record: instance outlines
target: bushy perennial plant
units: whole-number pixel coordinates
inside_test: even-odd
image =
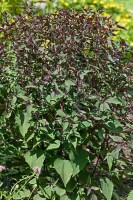
[[[117,29],[122,27],[108,17],[101,16],[100,12],[95,12],[90,10],[72,11],[61,9],[52,14],[48,13],[40,16],[35,15],[27,8],[24,14],[20,14],[15,16],[11,19],[9,15],[5,15],[4,20],[0,27],[1,34],[0,43],[0,137],[1,144],[0,149],[1,164],[6,166],[6,170],[1,172],[1,195],[5,195],[5,191],[10,192],[10,199],[32,199],[36,200],[43,199],[79,200],[88,199],[120,199],[121,196],[126,196],[130,191],[130,180],[132,173],[132,161],[130,156],[132,147],[132,121],[131,116],[132,109],[133,79],[133,61],[131,49],[122,38],[117,44],[111,39]],[[123,182],[128,180],[128,187]]]

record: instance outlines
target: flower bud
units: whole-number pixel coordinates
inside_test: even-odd
[[[39,174],[41,174],[41,169],[40,168],[36,166],[36,167],[33,168],[33,171]]]
[[[0,172],[4,171],[6,168],[5,166],[1,165],[0,166]]]

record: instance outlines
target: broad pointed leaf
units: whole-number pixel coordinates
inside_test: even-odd
[[[112,198],[113,190],[114,186],[112,182],[107,178],[99,180],[101,181],[101,188],[103,193],[107,200],[111,200]]]
[[[57,172],[60,176],[65,186],[66,186],[66,185],[70,179],[73,173],[73,169],[70,161],[68,160],[66,160],[56,159],[54,163],[54,167]]]
[[[111,104],[116,104],[117,105],[122,103],[116,98],[118,97],[111,97],[105,101]]]
[[[71,151],[69,156],[71,160],[71,162],[74,172],[73,171],[73,176],[74,176],[82,170],[86,165],[89,161],[88,153],[84,150],[83,149],[79,149],[75,151]]]
[[[29,107],[28,105],[25,113],[22,113],[17,116],[16,117],[15,119],[17,124],[19,127],[20,132],[24,138],[25,136],[25,135],[27,132],[30,126],[30,121],[32,117],[32,111],[36,111],[35,110],[32,106],[33,105],[29,105]]]
[[[60,141],[58,140],[56,140],[55,143],[50,144],[47,148],[47,150],[50,150],[59,148],[60,144]]]
[[[130,192],[128,196],[127,200],[133,200],[133,190],[131,191]]]
[[[92,193],[91,198],[90,200],[97,200],[97,197],[94,193],[93,195]]]
[[[66,190],[61,188],[57,186],[53,189],[56,191],[57,195],[62,196],[66,193]]]
[[[32,169],[37,166],[37,167],[41,168],[43,164],[45,158],[44,151],[42,150],[34,150],[30,152],[28,152],[26,153],[25,158],[26,161]]]

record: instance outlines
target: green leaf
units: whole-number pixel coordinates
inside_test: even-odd
[[[97,200],[97,197],[94,193],[93,195],[92,193],[91,198],[90,200]]]
[[[90,120],[86,121],[83,121],[82,123],[83,127],[87,128],[92,126],[92,121]]]
[[[133,148],[133,139],[132,139],[128,142],[129,146],[129,148],[130,146],[132,150]]]
[[[86,174],[86,169],[84,168],[83,170],[79,172],[78,176],[81,184],[86,185],[92,185],[92,181],[90,176],[88,172],[88,174]]]
[[[72,200],[66,195],[64,195],[60,197],[60,200]]]
[[[42,168],[43,163],[45,158],[44,151],[42,150],[32,150],[34,151],[27,152],[25,155],[25,160],[29,165],[31,169],[32,169],[37,166],[40,168]]]
[[[66,185],[70,179],[73,173],[73,169],[70,161],[68,160],[66,160],[56,159],[54,163],[54,167],[57,172],[60,176],[64,184],[65,187]]]
[[[119,145],[118,144],[110,154],[114,159],[118,159],[119,157],[119,153],[121,149],[121,146]]]
[[[109,98],[105,101],[111,104],[116,104],[117,105],[122,103],[116,98],[118,97],[111,97]]]
[[[17,95],[17,97],[25,101],[28,101],[29,100],[27,96],[24,95],[24,91],[23,91]]]
[[[30,190],[24,189],[24,190],[19,192],[19,195],[22,197],[20,198],[25,198],[30,196]]]
[[[56,149],[60,147],[60,141],[59,140],[55,140],[55,143],[51,144],[47,147],[47,151],[48,150]]]
[[[82,170],[86,165],[89,161],[88,153],[84,150],[82,149],[78,149],[75,151],[71,151],[69,155],[73,169],[73,176],[74,176]]]
[[[107,156],[107,161],[109,169],[110,170],[111,170],[113,162],[113,158],[109,153]]]
[[[62,196],[66,193],[66,190],[61,188],[57,186],[53,189],[56,191],[57,195]]]
[[[50,197],[52,193],[52,188],[50,186],[46,186],[43,191],[43,188],[40,187],[42,194],[48,197]]]
[[[36,178],[34,178],[30,180],[29,183],[29,184],[34,185],[38,182],[37,181]]]
[[[101,104],[100,107],[100,111],[103,111],[110,110],[110,108],[107,102],[105,102]]]
[[[66,117],[66,115],[60,108],[57,112],[58,115],[62,117]]]
[[[121,199],[119,195],[116,191],[113,191],[113,196],[115,200],[120,200]]]
[[[127,200],[133,200],[133,190],[131,190],[128,196]]]
[[[38,194],[34,196],[33,199],[34,200],[45,200],[47,198],[42,197]]]
[[[114,120],[107,121],[106,123],[108,130],[109,130],[113,133],[121,133],[123,130],[122,125],[118,120],[112,119]]]
[[[31,190],[27,190],[26,188],[13,195],[13,198],[17,200],[18,199],[24,199],[30,197],[31,192],[29,191]]]
[[[62,124],[63,128],[63,132],[64,131],[68,128],[69,124],[70,123],[66,122]]]
[[[34,135],[35,137],[35,132],[31,131],[27,131],[27,133],[25,135],[25,140],[27,143],[34,138],[35,139]]]
[[[114,185],[113,184],[108,178],[104,178],[106,179],[100,179],[101,184],[101,188],[103,193],[107,200],[111,200],[113,192]]]
[[[73,177],[68,183],[66,187],[66,191],[68,192],[72,192],[77,185],[77,183],[75,179]]]
[[[123,142],[123,138],[122,137],[109,135],[113,140],[115,142]]]
[[[71,142],[74,148],[76,149],[77,145],[77,138],[71,138]]]
[[[37,89],[37,86],[32,84],[31,82],[29,85],[25,86],[25,88],[33,88]]]
[[[71,88],[70,87],[75,85],[71,80],[67,80],[66,79],[65,84],[67,91]]]
[[[99,190],[101,188],[94,186],[92,186],[91,189],[95,191]]]
[[[21,133],[24,138],[25,136],[25,135],[27,132],[30,126],[30,121],[32,117],[32,111],[36,111],[35,110],[32,106],[33,105],[28,105],[26,109],[26,112],[24,113],[20,113],[22,114],[17,115],[15,119],[17,124],[19,127],[20,133]]]
[[[51,96],[49,94],[46,98],[46,99],[49,104],[51,100]]]
[[[16,101],[17,101],[17,97],[15,96],[14,95],[11,101],[11,104],[12,108],[15,107]]]

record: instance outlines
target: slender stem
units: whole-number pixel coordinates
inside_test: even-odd
[[[18,190],[20,190],[24,187],[23,186],[25,186],[26,183],[33,177],[35,173],[30,176],[24,178],[17,182],[12,188],[10,194],[14,193],[15,191],[15,186],[21,182],[27,179],[28,179],[22,187]],[[18,193],[18,192],[17,191],[17,193]]]
[[[18,191],[21,191],[24,187],[29,181],[32,177],[31,175],[27,180]],[[17,191],[17,193],[18,193],[18,192]]]

